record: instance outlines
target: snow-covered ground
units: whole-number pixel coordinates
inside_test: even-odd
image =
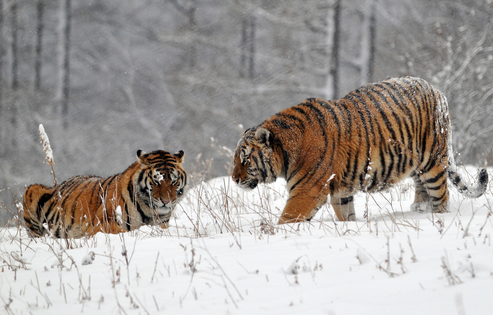
[[[0,314],[250,314],[491,314],[493,309],[492,191],[489,187],[486,195],[474,200],[465,199],[451,187],[450,214],[415,213],[409,210],[414,196],[411,181],[406,181],[384,193],[356,195],[357,222],[337,222],[330,206],[323,207],[312,222],[279,226],[274,225],[286,202],[285,183],[280,180],[272,185],[260,187],[250,192],[237,189],[229,178],[222,177],[197,185],[188,192],[187,199],[177,208],[176,217],[166,231],[152,226],[121,235],[99,235],[78,240],[30,239],[22,228],[0,228]],[[476,174],[475,168],[467,168],[470,174]]]

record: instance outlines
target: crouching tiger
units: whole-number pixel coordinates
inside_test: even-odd
[[[76,238],[93,235],[98,232],[111,233],[115,234],[136,229],[143,225],[159,225],[166,229],[172,213],[175,206],[184,195],[187,182],[187,175],[181,165],[184,158],[184,152],[180,151],[175,154],[160,150],[146,154],[138,149],[136,161],[122,173],[105,178],[93,176],[75,176],[52,188],[39,184],[29,185],[24,194],[23,201],[24,221],[31,235],[37,237],[47,234],[61,238]]]
[[[331,195],[331,204],[340,221],[355,221],[353,196],[357,191],[372,192],[383,190],[409,176],[413,178],[415,185],[415,198],[411,210],[442,212],[447,211],[448,195],[447,176],[460,192],[471,198],[482,196],[487,187],[488,175],[485,169],[481,169],[475,186],[466,186],[457,172],[453,156],[448,104],[445,96],[425,80],[411,77],[402,77],[366,85],[335,101],[327,101],[320,99],[308,99],[300,104],[284,110],[267,119],[261,124],[245,131],[236,148],[232,178],[240,186],[252,189],[259,183],[270,183],[281,177],[286,178],[289,197],[279,220],[279,224],[309,220],[327,200],[327,195]]]

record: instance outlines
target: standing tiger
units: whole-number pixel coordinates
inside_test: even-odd
[[[187,183],[187,175],[181,165],[184,159],[184,152],[180,151],[175,154],[160,150],[148,154],[138,149],[136,161],[122,173],[105,178],[94,176],[75,176],[52,188],[38,184],[31,185],[26,189],[23,199],[24,222],[32,236],[39,237],[47,233],[60,238],[79,238],[83,236],[90,236],[100,232],[116,234],[137,229],[144,224],[151,225],[159,225],[163,228],[167,228],[173,209],[183,196]]]
[[[482,196],[487,187],[488,175],[485,169],[480,170],[476,186],[470,187],[464,184],[456,169],[452,148],[452,140],[447,99],[441,92],[423,79],[404,76],[366,85],[335,101],[327,101],[320,99],[308,99],[300,104],[284,110],[267,119],[261,124],[245,131],[236,148],[232,178],[241,187],[253,189],[260,183],[272,183],[279,177],[286,178],[289,197],[278,224],[310,220],[327,200],[327,195],[331,194],[331,203],[339,221],[355,221],[353,195],[358,191],[373,192],[385,189],[409,176],[413,178],[415,185],[415,199],[411,210],[420,211],[447,212],[448,199],[447,176],[460,192],[471,198]]]

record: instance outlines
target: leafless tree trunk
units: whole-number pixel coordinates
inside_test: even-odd
[[[4,23],[3,4],[3,0],[0,0],[0,113],[2,112],[3,94],[3,87],[4,83],[3,81],[4,51],[5,41],[3,35]],[[2,131],[0,126],[0,128],[0,140],[1,138]]]
[[[330,99],[335,99],[338,95],[339,91],[338,82],[339,59],[340,25],[340,4],[341,0],[335,0],[333,11],[333,23],[332,46],[332,58],[330,68],[330,76],[332,80],[332,94]]]
[[[370,35],[370,43],[368,65],[369,63],[369,82],[371,82],[375,79],[373,77],[374,75],[374,68],[376,52],[376,43],[377,39],[376,37],[377,31],[376,8],[378,0],[374,0],[371,7],[371,11],[369,31]]]
[[[3,4],[3,0],[0,0],[0,113],[4,112],[3,111],[3,90],[4,82],[3,78],[4,58],[4,52],[5,40],[3,36],[4,23]],[[0,127],[0,143],[4,143],[4,138],[6,131],[6,127],[1,124]],[[0,155],[5,155],[5,152],[0,152]],[[0,150],[3,151],[5,150]]]
[[[177,10],[187,17],[189,22],[189,30],[193,35],[197,29],[196,24],[196,17],[195,17],[197,6],[196,0],[190,0],[188,6],[183,5],[176,0],[168,0],[173,4]],[[189,64],[191,69],[195,68],[196,62],[196,48],[193,39],[191,44],[187,51]]]
[[[375,53],[376,31],[376,25],[375,8],[377,0],[367,0],[365,9],[363,13],[362,33],[362,43],[360,55],[359,66],[361,75],[360,78],[360,84],[363,85],[372,81],[373,79],[373,72]]]
[[[326,40],[325,45],[325,49],[328,63],[326,68],[327,72],[324,89],[325,99],[336,99],[338,92],[338,78],[339,56],[338,54],[339,50],[340,17],[340,0],[334,0],[333,2],[329,1],[327,11],[325,24],[326,26],[324,31]]]
[[[42,58],[42,46],[43,26],[44,28],[43,20],[44,4],[44,0],[37,0],[37,19],[36,32],[35,55],[35,69],[34,86],[35,90],[40,90],[41,86],[41,80]]]
[[[12,38],[11,47],[12,56],[11,71],[12,79],[11,86],[13,90],[17,89],[19,85],[18,76],[18,48],[17,50],[18,44],[18,20],[17,3],[12,3],[10,8],[11,18],[11,34]]]
[[[256,20],[255,16],[250,16],[242,20],[242,29],[240,49],[240,77],[244,78],[248,76],[251,79],[253,79],[255,74],[255,42],[256,24]]]
[[[18,65],[19,61],[18,48],[18,7],[16,2],[12,2],[9,9],[10,13],[11,23],[11,41],[10,45],[11,55],[10,63],[11,77],[11,86],[12,92],[9,101],[10,105],[8,111],[2,115],[7,115],[8,119],[10,122],[10,128],[9,133],[17,129],[17,112],[18,110],[17,105],[18,99],[18,95],[15,93],[19,86],[18,73]],[[17,137],[11,137],[9,141],[7,141],[7,145],[11,144],[9,149],[8,147],[7,150],[15,151],[17,147]]]
[[[69,86],[70,62],[69,56],[70,40],[71,5],[71,0],[61,0],[60,13],[60,26],[59,49],[58,53],[59,55],[58,72],[59,70],[58,86],[56,98],[59,102],[61,109],[61,117],[62,115],[64,129],[67,129],[68,123],[67,118],[68,120]]]
[[[249,22],[248,24],[248,19],[244,18],[246,19],[242,19],[241,35],[240,50],[240,64],[239,75],[241,78],[245,77],[245,73],[246,63],[247,58],[246,49],[248,41],[248,31],[247,33]]]
[[[255,58],[255,40],[256,24],[256,20],[254,16],[252,16],[250,20],[250,33],[249,54],[249,75],[250,79],[254,79],[255,69],[255,64],[254,66]]]

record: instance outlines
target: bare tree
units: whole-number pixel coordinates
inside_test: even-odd
[[[14,91],[19,87],[18,72],[18,67],[19,63],[18,58],[19,58],[18,49],[18,10],[17,3],[13,2],[10,7],[11,21],[11,35],[12,39],[11,46],[11,55],[12,59],[11,66],[11,76],[12,74],[11,82],[11,86]]]
[[[4,83],[3,79],[4,57],[5,51],[4,53],[5,40],[3,35],[4,27],[4,5],[3,1],[5,0],[0,0],[0,112],[2,112],[3,94],[3,87]],[[2,135],[2,130],[0,126],[0,140]]]
[[[324,67],[317,69],[315,68],[316,73],[323,78],[322,82],[324,82],[323,86],[319,86],[320,92],[316,94],[325,99],[336,99],[338,92],[338,79],[339,57],[339,45],[340,23],[340,0],[326,0],[320,2],[317,7],[317,12],[325,12],[325,16],[318,20],[311,17],[311,16],[305,20],[305,24],[311,32],[315,34],[315,37],[322,37],[320,53],[323,60]]]
[[[353,50],[357,52],[356,54],[351,54],[344,59],[345,64],[357,73],[358,79],[354,84],[356,86],[364,85],[374,80],[374,67],[376,52],[376,14],[377,0],[366,0],[363,4],[355,9],[353,20],[359,21],[358,28],[356,28],[354,33],[357,40],[355,41]]]
[[[377,0],[367,0],[363,13],[362,11],[363,19],[361,33],[361,46],[360,57],[357,64],[361,74],[360,84],[363,85],[373,81],[373,71],[375,55],[376,43],[376,10]]]
[[[69,79],[70,75],[70,36],[71,14],[71,0],[61,0],[60,3],[59,41],[58,54],[58,84],[56,98],[60,105],[61,115],[63,122],[64,129],[67,129],[68,123],[68,109],[69,99],[70,83]]]
[[[253,80],[255,73],[255,39],[256,23],[256,19],[254,15],[249,15],[242,20],[241,33],[240,56],[240,77],[244,78],[247,77]]]
[[[334,99],[338,97],[339,89],[338,83],[339,65],[340,36],[341,4],[340,6],[341,0],[335,0],[332,7],[329,11],[330,13],[328,17],[328,33],[331,34],[328,39],[329,40],[328,44],[331,49],[331,56],[330,73],[328,81],[332,88],[332,93],[328,95],[328,99]]]
[[[188,30],[192,35],[197,29],[196,15],[197,5],[197,0],[188,0],[186,4],[184,4],[178,0],[169,0],[169,2],[173,4],[174,7],[188,19]],[[187,51],[188,60],[190,68],[193,69],[196,65],[196,51],[197,49],[193,40],[189,44],[186,51]]]
[[[35,51],[34,82],[34,86],[35,90],[39,90],[41,87],[41,80],[42,58],[42,43],[44,24],[43,20],[44,6],[44,0],[37,0],[37,7],[36,14],[37,12],[36,33]]]
[[[3,111],[4,91],[4,82],[3,78],[4,64],[4,56],[5,54],[4,49],[5,43],[5,39],[3,35],[4,27],[4,5],[3,0],[0,0],[0,113],[4,112]],[[6,126],[2,123],[0,126],[0,142],[4,143],[4,139],[6,132]],[[4,150],[1,151],[0,155],[4,156],[5,154]]]

